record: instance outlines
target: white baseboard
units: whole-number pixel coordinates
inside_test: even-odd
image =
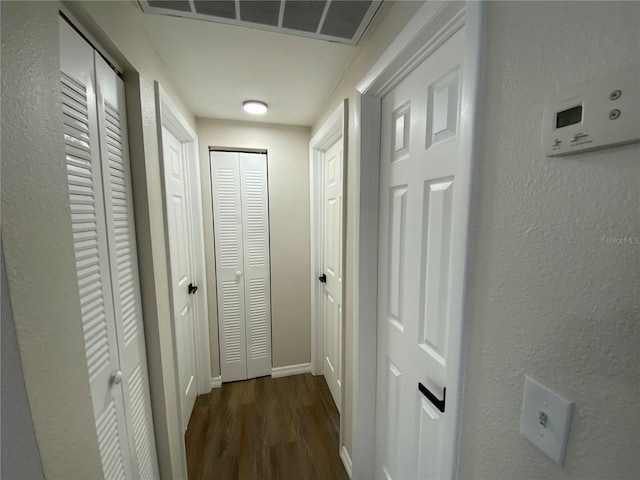
[[[341,458],[346,471],[350,479],[351,477],[352,479],[352,461],[347,450],[345,446],[343,445],[340,450],[340,458]]]
[[[211,378],[211,388],[221,388],[222,384],[222,381],[221,376],[219,376]]]
[[[272,377],[276,378],[307,373],[311,372],[311,363],[303,363],[305,364],[292,365],[281,367],[272,367]]]
[[[276,378],[294,375],[302,374],[311,372],[311,363],[306,363],[304,364],[292,365],[281,367],[272,367],[272,377]],[[222,385],[222,380],[221,376],[211,378],[211,388],[220,388]]]

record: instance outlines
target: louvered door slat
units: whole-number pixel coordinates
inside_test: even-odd
[[[124,96],[124,84],[103,60],[97,54],[95,58],[98,89],[98,119],[101,142],[101,155],[111,278],[119,352],[123,375],[124,406],[130,450],[132,474],[137,479],[151,480],[158,478],[157,462],[150,401],[137,258],[130,169]]]
[[[120,449],[121,440],[120,439],[120,433],[117,428],[117,415],[114,401],[112,401],[97,421],[97,427],[99,446],[102,453],[103,471],[105,475],[105,479],[126,479],[125,468]]]
[[[271,374],[271,320],[270,287],[269,234],[267,174],[267,158],[265,154],[239,153],[239,157],[242,204],[244,259],[244,281],[246,313],[247,373],[248,379]]]
[[[107,239],[102,187],[95,90],[95,74],[93,64],[93,50],[61,19],[60,28],[61,54],[61,90],[64,144],[69,192],[69,200],[80,302],[88,370],[98,443],[105,479],[131,478],[129,450],[124,419],[122,388],[111,383],[111,374],[120,370],[109,274]]]
[[[244,261],[243,257],[242,220],[240,185],[240,172],[237,152],[211,152],[211,167],[212,189],[214,200],[214,226],[216,273],[222,382],[247,379],[247,365],[245,323],[245,295],[243,284]]]
[[[138,451],[139,465],[139,473],[141,479],[147,479],[156,478],[155,467],[155,455],[153,451],[155,448],[148,428],[145,409],[146,396],[145,391],[145,380],[142,371],[142,367],[140,364],[134,372],[131,379],[131,403],[133,407],[132,415],[134,422],[133,426],[135,443]]]

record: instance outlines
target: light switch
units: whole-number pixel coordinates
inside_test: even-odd
[[[520,428],[520,433],[551,458],[558,464],[563,464],[570,429],[573,407],[573,403],[562,397],[545,386],[526,376],[524,395]]]

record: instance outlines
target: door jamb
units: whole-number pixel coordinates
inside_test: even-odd
[[[313,375],[321,375],[323,370],[324,343],[323,324],[322,286],[317,277],[323,273],[323,231],[324,155],[325,151],[341,138],[343,143],[343,196],[342,249],[342,274],[343,278],[342,301],[343,305],[341,322],[342,326],[341,339],[342,339],[340,368],[341,392],[340,437],[339,441],[340,451],[344,450],[345,422],[344,407],[346,402],[345,383],[346,370],[344,366],[346,353],[346,329],[344,304],[346,300],[346,283],[345,279],[346,267],[346,200],[348,149],[348,99],[345,99],[341,105],[333,112],[312,138],[309,145],[310,219],[310,234],[311,276],[310,280],[311,302],[311,367]]]
[[[432,2],[423,5],[356,87],[354,120],[356,125],[354,155],[355,179],[354,283],[353,394],[353,439],[352,464],[353,478],[375,478],[375,404],[377,375],[378,263],[379,176],[380,160],[381,102],[383,97],[396,86],[456,31],[465,24],[465,65],[462,82],[461,129],[461,159],[467,164],[458,180],[463,185],[471,184],[475,145],[474,140],[477,120],[484,38],[484,4],[480,2]],[[463,375],[461,371],[459,389],[460,395],[455,401],[459,422],[462,403]],[[471,225],[470,209],[472,191],[463,210],[466,221]],[[461,303],[452,314],[461,315],[465,323],[465,307]],[[461,366],[463,370],[466,339],[463,334]],[[464,245],[466,254],[465,265],[469,263],[469,238]],[[466,267],[458,279],[464,290]],[[463,304],[466,293],[462,291],[460,298]],[[459,444],[460,423],[456,426]]]
[[[312,138],[309,145],[310,220],[310,228],[311,276],[310,280],[311,298],[311,344],[312,360],[311,365],[313,375],[321,375],[323,371],[323,356],[322,301],[322,289],[318,277],[322,274],[323,266],[323,235],[318,233],[323,231],[323,213],[322,197],[324,192],[323,179],[323,168],[324,152],[340,138],[345,139],[344,131],[344,105],[340,105],[331,115]],[[343,145],[343,158],[346,151],[346,145]]]
[[[166,190],[164,175],[166,169],[163,146],[162,127],[167,128],[182,144],[184,153],[189,163],[189,213],[191,217],[191,230],[190,235],[193,240],[193,247],[190,262],[192,271],[202,295],[197,295],[194,305],[195,317],[196,375],[197,394],[209,393],[211,386],[211,371],[207,293],[205,266],[204,234],[202,218],[202,203],[200,179],[200,167],[197,135],[184,116],[159,83],[155,81],[156,110],[158,121],[159,156],[161,165],[163,194],[165,201],[163,207],[164,212],[167,262],[169,273],[171,268],[166,205]],[[171,314],[172,322],[174,366],[177,389],[178,421],[181,432],[185,432],[187,425],[182,425],[182,413],[176,338],[176,320],[172,309]],[[181,441],[182,464],[185,479],[187,475],[186,464],[186,445]],[[169,280],[169,292],[173,299],[172,284]]]

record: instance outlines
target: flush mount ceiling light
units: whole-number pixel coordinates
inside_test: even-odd
[[[248,100],[243,102],[242,106],[245,111],[251,114],[261,115],[267,112],[268,108],[267,104],[263,102],[255,100]]]

